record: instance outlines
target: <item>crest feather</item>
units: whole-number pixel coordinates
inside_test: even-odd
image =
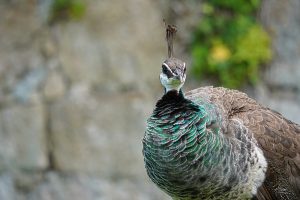
[[[173,39],[177,31],[177,27],[175,25],[171,25],[166,23],[164,19],[166,30],[166,37],[168,49],[168,58],[174,57],[173,56]]]

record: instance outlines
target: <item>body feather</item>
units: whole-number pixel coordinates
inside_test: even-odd
[[[180,92],[174,91],[167,92],[158,102],[152,115],[149,119],[143,142],[143,152],[148,175],[157,185],[175,199],[185,200],[194,199],[248,199],[255,198],[260,200],[281,199],[295,200],[300,198],[300,126],[286,119],[281,115],[259,104],[245,94],[237,91],[223,88],[204,87],[189,92],[184,95]]]
[[[199,89],[193,90],[187,93],[187,98],[193,99],[193,100],[205,98],[209,100],[213,104],[217,104],[227,118],[227,119],[236,118],[240,119],[245,126],[253,133],[259,147],[263,152],[268,163],[268,167],[266,175],[266,179],[260,188],[257,195],[259,199],[282,199],[293,200],[300,199],[300,126],[292,121],[286,119],[279,113],[259,104],[254,100],[250,98],[245,94],[235,90],[230,90],[223,88],[204,87]]]

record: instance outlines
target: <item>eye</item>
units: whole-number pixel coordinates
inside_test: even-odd
[[[167,74],[169,70],[168,70],[166,66],[162,65],[162,72],[165,74]]]
[[[173,76],[172,72],[164,65],[162,65],[162,71],[166,76],[167,74],[168,79],[169,78]]]

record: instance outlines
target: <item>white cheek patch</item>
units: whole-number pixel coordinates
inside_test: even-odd
[[[166,88],[166,87],[168,84],[168,78],[165,74],[161,73],[160,76],[160,80],[162,85]]]

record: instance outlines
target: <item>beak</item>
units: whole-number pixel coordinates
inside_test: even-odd
[[[182,81],[182,76],[178,75],[174,76],[175,79],[180,81],[181,83]]]
[[[174,72],[174,76],[175,74],[174,79],[181,81],[180,82],[184,81],[183,80],[183,75],[182,77],[183,73],[180,69],[176,69]]]

